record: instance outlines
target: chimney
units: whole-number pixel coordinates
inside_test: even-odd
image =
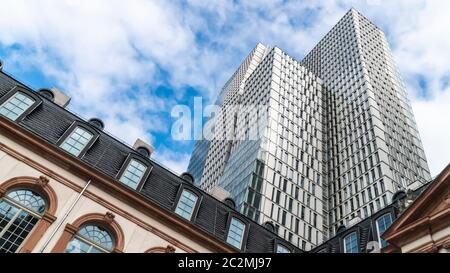
[[[211,191],[211,195],[218,199],[218,200],[223,201],[228,198],[230,197],[230,193],[221,187],[217,185],[216,186],[215,185]]]
[[[64,108],[70,103],[71,97],[68,96],[57,88],[54,87],[50,89],[54,96],[54,102],[58,105]]]
[[[148,158],[150,158],[151,154],[153,153],[154,149],[151,145],[138,138],[135,142],[133,146],[133,150],[134,149],[139,153],[144,156]]]

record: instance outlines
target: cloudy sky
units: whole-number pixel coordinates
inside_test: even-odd
[[[42,0],[38,1],[2,0],[0,15],[0,58],[5,64],[4,70],[35,89],[55,86],[72,96],[70,109],[86,118],[99,117],[105,121],[107,131],[132,145],[137,137],[144,138],[156,148],[155,159],[177,172],[185,171],[193,146],[193,141],[174,141],[170,135],[172,121],[170,111],[175,104],[193,105],[193,96],[202,96],[206,103],[214,100],[217,93],[243,59],[258,42],[278,46],[300,60],[351,7],[355,7],[385,31],[402,75],[406,83],[432,174],[436,176],[450,161],[450,1],[432,0],[402,0],[390,1],[376,0],[358,1],[314,0],[292,1],[271,0],[231,1],[186,0],[182,1],[143,1],[138,0],[124,1],[102,0],[96,1]]]

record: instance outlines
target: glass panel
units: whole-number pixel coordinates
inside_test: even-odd
[[[136,189],[145,172],[147,168],[146,166],[137,161],[133,159],[132,159],[125,170],[120,179],[120,182],[134,189]]]
[[[0,217],[2,220],[9,221],[7,224],[2,227],[0,240],[0,253],[13,253],[17,251],[19,247],[23,242],[39,219],[25,211],[21,210],[10,205],[3,205],[7,202],[3,202],[1,206],[2,206],[2,210],[0,213]]]
[[[228,234],[227,241],[230,244],[240,249],[241,248],[242,238],[244,233],[245,225],[240,221],[235,218],[232,218]]]
[[[283,246],[279,244],[278,246],[277,244],[277,253],[290,253],[290,250]]]
[[[65,253],[90,253],[91,245],[75,237],[75,238],[72,239],[68,245],[65,251]]]
[[[44,212],[46,208],[46,204],[43,198],[39,195],[32,191],[23,189],[25,190],[17,190],[7,193],[7,197],[13,200],[19,204],[35,212],[40,214],[44,213]]]
[[[107,250],[112,250],[114,246],[113,240],[110,234],[104,229],[98,226],[92,225],[86,225],[80,229],[77,233],[77,237],[78,236],[86,240],[85,244],[88,244],[92,246],[98,246]],[[78,248],[83,251],[86,250],[81,243],[81,247],[78,247],[79,243],[74,240],[73,244],[68,246],[69,250],[69,246],[73,248]]]
[[[197,196],[186,190],[183,190],[182,194],[180,198],[176,209],[175,212],[179,215],[186,219],[190,220],[196,203],[198,198]]]
[[[355,233],[353,233],[345,237],[344,242],[345,240],[345,253],[358,253],[359,251],[358,243],[357,238],[357,234]]]
[[[380,247],[383,248],[387,246],[388,244],[386,241],[381,238],[381,235],[389,228],[392,223],[392,219],[391,214],[386,214],[378,219],[377,222],[378,235],[380,244]]]
[[[69,153],[77,157],[86,146],[91,139],[92,139],[93,135],[85,130],[79,127],[76,127],[75,129],[66,140],[62,143],[60,147]]]
[[[9,119],[14,121],[24,113],[27,109],[31,107],[31,105],[36,101],[21,92],[18,92],[15,94],[0,106],[0,114],[5,117]]]

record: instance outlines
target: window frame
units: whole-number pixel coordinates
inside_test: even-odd
[[[384,213],[376,218],[375,219],[375,224],[377,236],[378,237],[378,241],[380,249],[381,249],[388,246],[390,244],[386,241],[385,241],[387,245],[383,247],[382,244],[381,240],[382,240],[379,227],[378,221],[382,218],[388,215],[390,216],[391,222],[390,226],[384,231],[383,232],[383,233],[393,224],[394,220],[392,213],[392,212],[389,211]]]
[[[179,189],[176,196],[173,207],[173,212],[179,217],[188,221],[191,221],[196,218],[198,211],[198,210],[203,199],[203,195],[197,190],[192,187],[182,184]],[[190,219],[187,219],[176,213],[177,208],[181,198],[184,191],[187,191],[196,196],[197,196],[197,200],[193,207],[192,212],[190,216]]]
[[[115,177],[117,181],[117,182],[126,187],[137,191],[141,191],[145,181],[146,181],[151,172],[153,168],[153,164],[149,163],[147,160],[143,160],[142,158],[143,156],[139,154],[129,153],[122,165],[119,171]],[[137,161],[145,166],[146,166],[146,170],[143,174],[139,182],[139,183],[136,184],[136,188],[134,189],[130,186],[127,185],[120,181],[120,179],[127,169],[132,160],[136,160]]]
[[[66,251],[70,243],[75,239],[80,241],[90,246],[89,249],[95,248],[99,249],[102,253],[113,253],[117,245],[116,239],[113,233],[110,229],[103,224],[93,221],[91,222],[87,222],[82,224],[77,230],[73,236],[67,243],[64,252]],[[111,238],[112,242],[112,248],[108,249],[89,239],[85,238],[79,234],[80,230],[86,227],[87,226],[95,226],[97,227],[105,230]],[[89,255],[93,252],[88,252]]]
[[[274,253],[279,254],[289,254],[293,253],[293,250],[280,240],[279,239],[275,239],[274,248]],[[278,252],[278,248],[279,246],[284,248],[288,250],[290,252],[286,253],[282,252],[283,253]]]
[[[245,241],[246,243],[248,235],[249,223],[244,218],[237,214],[233,213],[230,212],[227,220],[225,242],[230,246],[241,251],[245,251],[246,247]],[[241,241],[240,248],[238,248],[228,242],[228,238],[230,231],[231,223],[233,219],[235,219],[244,224],[244,228]]]
[[[60,150],[64,151],[67,154],[74,157],[82,159],[86,153],[93,145],[96,142],[100,135],[97,129],[93,128],[89,125],[78,120],[75,120],[58,140],[56,144]],[[80,152],[78,156],[76,156],[70,153],[61,147],[61,146],[68,138],[74,131],[74,130],[79,127],[84,130],[87,131],[93,135],[92,137],[85,146]]]
[[[12,122],[19,123],[39,106],[43,103],[42,98],[29,89],[22,86],[16,85],[10,90],[2,97],[0,99],[0,106],[1,106],[5,103],[11,98],[15,95],[20,92],[33,99],[34,103],[30,105],[27,109],[14,120],[12,120],[0,114],[0,118],[1,117],[8,120]]]
[[[14,213],[14,215],[8,222],[0,233],[0,238],[5,234],[18,218],[20,213],[24,212],[38,220],[36,222],[17,248],[13,253],[19,253],[23,247],[32,236],[39,225],[43,220],[44,216],[48,211],[49,203],[47,199],[40,193],[34,190],[27,187],[17,187],[19,188],[14,188],[6,192],[0,199],[1,202],[2,200],[11,207],[15,207],[18,211]],[[29,208],[8,196],[8,194],[15,191],[19,191],[20,190],[25,190],[30,191],[39,196],[45,203],[45,209],[41,214]]]
[[[345,234],[346,235],[342,237],[343,247],[343,253],[348,254],[354,254],[361,253],[361,250],[359,246],[359,233],[356,229]],[[356,242],[358,251],[357,253],[351,252],[347,252],[346,245],[346,238],[352,235],[353,234],[355,234],[356,238]]]

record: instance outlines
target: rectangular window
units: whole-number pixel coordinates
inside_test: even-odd
[[[198,197],[190,192],[184,189],[179,200],[175,212],[182,217],[188,220],[191,220],[195,205],[197,201]]]
[[[378,219],[376,223],[377,227],[379,243],[380,243],[380,248],[383,248],[387,246],[388,245],[386,241],[381,238],[381,235],[389,228],[392,223],[392,219],[391,214],[388,213]]]
[[[21,92],[17,92],[5,102],[0,106],[0,114],[5,117],[13,121],[17,120],[24,112],[32,106],[35,101],[33,99]]]
[[[354,232],[344,238],[344,252],[347,253],[358,253],[359,251],[357,236],[356,232]]]
[[[79,156],[79,155],[83,150],[92,138],[93,136],[92,134],[85,130],[80,127],[76,127],[73,131],[64,141],[60,146],[63,149],[69,153],[75,156]]]
[[[147,168],[146,166],[136,160],[132,159],[123,173],[119,181],[128,186],[134,189],[136,189],[142,178]]]
[[[235,218],[232,218],[229,229],[227,239],[227,243],[239,249],[241,249],[243,237],[244,236],[245,224]]]

